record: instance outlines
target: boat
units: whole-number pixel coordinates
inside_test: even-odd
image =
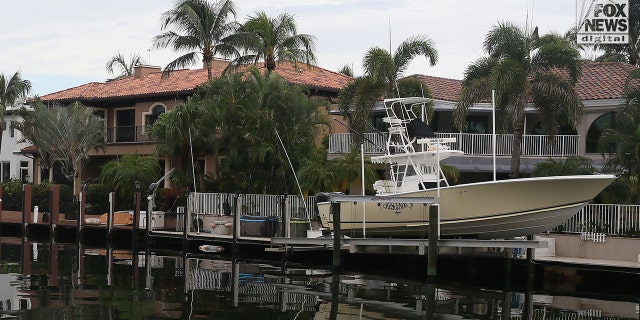
[[[396,197],[433,197],[439,208],[440,236],[485,239],[504,239],[530,235],[551,230],[565,222],[584,207],[617,177],[613,175],[602,174],[522,178],[450,185],[442,171],[440,162],[450,157],[463,156],[463,151],[453,149],[456,142],[455,138],[437,138],[425,119],[417,118],[416,113],[425,114],[424,109],[429,99],[420,97],[384,99],[386,117],[382,120],[389,125],[384,155],[372,157],[371,162],[387,165],[388,179],[376,181],[373,185],[377,197],[391,198],[391,201],[340,202],[340,229],[345,235],[355,236],[422,238],[427,236],[429,221],[429,205],[392,200]],[[333,231],[333,216],[330,211],[331,194],[319,193],[316,197],[318,217],[323,227]]]

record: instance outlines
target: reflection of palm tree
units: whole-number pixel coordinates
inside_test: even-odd
[[[468,111],[475,103],[491,99],[491,89],[495,90],[497,111],[504,114],[504,119],[512,119],[513,133],[514,137],[511,162],[511,178],[519,177],[520,158],[522,138],[524,131],[525,108],[527,103],[532,102],[540,115],[543,130],[552,136],[556,134],[559,126],[564,123],[574,126],[582,112],[582,102],[574,86],[581,73],[581,64],[579,54],[563,37],[551,34],[539,38],[536,30],[530,35],[509,23],[501,23],[489,31],[484,42],[484,49],[490,56],[478,60],[470,65],[465,72],[460,99],[454,111],[456,127],[461,128],[466,127],[466,118]],[[562,69],[564,73],[557,72]]]
[[[134,67],[138,65],[144,64],[144,60],[137,54],[133,54],[128,62],[125,58],[121,53],[118,53],[108,61],[106,65],[107,72],[112,75],[116,75],[114,79],[109,79],[108,81],[114,80],[133,75],[134,71]],[[114,68],[121,72],[117,75],[114,73]]]
[[[186,67],[194,63],[198,55],[202,55],[202,60],[208,69],[208,78],[212,79],[212,63],[216,55],[227,57],[237,55],[233,42],[233,35],[239,27],[238,23],[234,20],[235,14],[235,8],[232,0],[222,0],[212,4],[204,0],[183,0],[177,4],[175,8],[164,13],[162,30],[172,26],[178,31],[168,31],[159,35],[154,38],[155,47],[164,48],[171,45],[175,51],[186,50],[190,51],[169,63],[163,71],[167,74],[174,70]]]
[[[275,18],[271,18],[264,12],[259,12],[254,16],[249,18],[241,29],[242,33],[240,34],[245,47],[250,53],[238,59],[238,63],[256,62],[263,60],[266,69],[270,71],[276,69],[276,61],[288,61],[297,65],[298,62],[303,62],[310,65],[315,63],[315,38],[307,34],[298,34],[294,16],[286,13],[282,14]]]

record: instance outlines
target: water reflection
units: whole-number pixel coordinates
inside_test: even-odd
[[[435,285],[407,279],[394,279],[359,273],[333,274],[330,270],[297,266],[234,260],[227,257],[211,255],[167,254],[162,255],[107,248],[89,248],[74,244],[38,243],[15,238],[0,238],[0,318],[27,319],[457,319],[461,318],[486,319],[639,319],[637,297],[629,297],[625,302],[533,293],[510,292],[505,284],[494,286],[504,289],[499,290],[442,283]]]

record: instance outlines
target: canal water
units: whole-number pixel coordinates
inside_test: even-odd
[[[578,290],[550,292],[516,292],[497,290],[502,285],[476,286],[453,280],[429,284],[422,280],[345,271],[335,275],[329,269],[294,263],[232,259],[224,254],[207,254],[172,252],[133,253],[128,250],[85,247],[81,245],[26,241],[20,238],[1,237],[0,242],[0,319],[299,319],[579,319],[640,319],[638,297],[585,294]]]

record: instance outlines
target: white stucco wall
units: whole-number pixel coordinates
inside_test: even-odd
[[[19,153],[22,148],[29,146],[29,143],[18,143],[22,136],[21,132],[16,129],[13,130],[13,137],[11,137],[11,121],[18,122],[22,121],[20,117],[14,114],[15,108],[8,108],[5,118],[5,129],[2,133],[2,146],[0,152],[0,163],[10,163],[10,178],[15,178],[19,179],[21,177],[20,170],[20,164],[22,161],[26,161],[28,165],[28,172],[31,182],[33,175],[33,164],[31,159]],[[0,167],[0,174],[2,170],[2,167]]]

